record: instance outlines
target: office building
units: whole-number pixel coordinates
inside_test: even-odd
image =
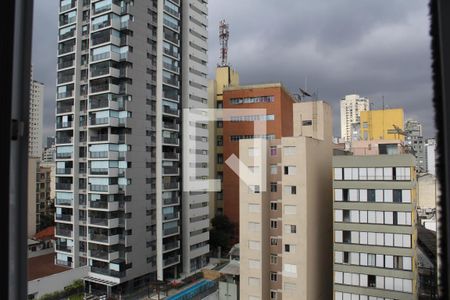
[[[293,136],[293,104],[295,100],[281,84],[276,83],[274,84],[268,84],[230,87],[224,89],[223,94],[223,108],[227,110],[228,118],[230,121],[223,122],[223,186],[222,184],[224,213],[235,226],[234,238],[234,242],[237,242],[239,237],[239,191],[237,188],[239,185],[239,176],[225,163],[229,158],[234,156],[239,157],[239,140],[244,139],[263,138],[268,140],[279,139],[284,136]],[[266,125],[266,130],[260,127],[261,133],[255,133],[255,124]]]
[[[340,102],[340,110],[341,132],[341,139],[342,137],[346,143],[352,141],[355,136],[353,132],[355,124],[360,124],[360,114],[362,111],[366,111],[370,110],[370,100],[359,95],[353,94],[351,95],[346,95]]]
[[[223,89],[229,87],[239,85],[239,74],[229,66],[220,66],[216,68],[215,79],[209,81],[208,90],[209,107],[212,109],[223,109]],[[217,121],[213,130],[210,130],[209,137],[209,147],[214,150],[209,157],[210,173],[209,178],[213,178],[223,180],[223,162],[224,164],[223,155],[223,121]],[[223,190],[211,194],[210,209],[210,218],[212,219],[215,215],[219,215],[223,214]]]
[[[413,151],[413,153],[416,158],[416,165],[418,172],[422,173],[427,172],[427,159],[425,145],[425,140],[422,133],[422,125],[419,121],[415,120],[407,120],[405,123],[405,130],[404,128],[405,136],[405,142]]]
[[[426,140],[425,149],[427,165],[427,172],[435,176],[436,176],[436,140],[433,138],[431,138]]]
[[[361,112],[360,117],[361,140],[399,140],[404,141],[404,113],[402,107],[397,109],[388,109],[365,111]]]
[[[188,275],[204,266],[208,261],[209,196],[206,190],[184,190],[184,185],[192,181],[201,181],[208,176],[208,124],[181,122],[189,119],[182,109],[207,109],[207,2],[190,0],[114,1],[109,0],[93,1],[60,0],[56,113],[56,206],[59,212],[56,218],[56,244],[65,250],[57,251],[56,264],[74,267],[89,265],[89,275],[85,280],[89,292],[96,290],[108,295],[130,292],[155,280],[168,280]]]
[[[42,154],[43,115],[44,88],[44,84],[37,81],[31,79],[30,94],[29,121],[29,157],[35,157],[40,158]]]
[[[322,101],[294,103],[294,131],[293,136],[270,140],[256,140],[242,139],[239,143],[240,159],[252,171],[260,170],[262,179],[261,184],[241,181],[239,190],[240,196],[240,299],[331,299],[332,291],[332,223],[331,219],[332,203],[328,200],[331,196],[332,122],[331,106]],[[257,165],[260,158],[262,165]]]
[[[345,155],[333,157],[334,221],[334,300],[349,299],[393,299],[404,300],[417,299],[416,238],[416,184],[415,159],[413,155],[403,153],[390,155]]]

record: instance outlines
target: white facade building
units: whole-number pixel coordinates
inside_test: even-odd
[[[426,141],[425,148],[427,167],[427,172],[432,175],[436,176],[436,140],[434,139],[429,139]]]
[[[29,119],[29,157],[36,157],[40,158],[42,154],[42,148],[43,114],[44,88],[44,84],[41,83],[32,79],[31,78],[30,91],[30,96]]]
[[[168,280],[191,274],[207,264],[209,249],[209,196],[206,190],[183,191],[183,182],[204,180],[208,173],[208,124],[189,123],[184,109],[207,107],[207,2],[195,0],[160,0],[142,1],[114,0],[88,1],[60,0],[56,132],[56,239],[57,263],[74,267],[89,265],[89,275],[85,280],[91,290],[97,289],[110,295],[133,290],[156,280]],[[182,159],[190,154],[195,154],[196,163]],[[193,135],[188,129],[197,128]],[[191,147],[189,141],[196,143]]]
[[[360,112],[370,110],[370,102],[368,98],[361,97],[360,95],[353,94],[351,95],[346,95],[340,102],[341,124],[341,137],[344,141],[348,142],[352,141],[352,124],[360,124]]]

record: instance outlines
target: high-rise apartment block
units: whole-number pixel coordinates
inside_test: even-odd
[[[207,1],[154,0],[150,1],[110,0],[60,0],[58,58],[56,124],[56,206],[59,212],[56,218],[57,264],[74,267],[89,265],[89,275],[85,280],[90,290],[97,289],[109,294],[120,291],[125,292],[146,284],[151,280],[167,280],[190,274],[208,263],[209,241],[209,196],[206,190],[184,190],[185,182],[200,181],[208,177],[208,123],[188,122],[188,115],[183,109],[207,109]]]
[[[277,83],[275,84],[268,84],[230,87],[224,89],[223,94],[223,107],[227,111],[229,121],[223,122],[223,186],[222,184],[224,213],[236,226],[235,239],[238,240],[239,220],[239,188],[239,177],[225,162],[234,155],[239,158],[239,141],[243,139],[262,138],[268,140],[279,139],[285,136],[293,136],[293,104],[295,100],[281,84]],[[267,125],[265,131],[259,134],[255,132],[255,124],[263,124]],[[234,112],[230,111],[232,108]]]
[[[226,88],[239,85],[239,74],[229,66],[219,66],[216,70],[216,74],[215,79],[209,81],[208,90],[209,109],[217,109],[219,110],[223,108],[223,90]],[[213,130],[210,130],[209,141],[210,145],[210,149],[215,149],[214,154],[212,151],[209,157],[210,174],[209,177],[218,179],[223,181],[223,147],[224,143],[223,136],[223,121],[217,121]],[[215,215],[222,215],[224,206],[223,201],[223,191],[221,190],[211,194],[210,211],[210,215],[212,219]]]
[[[55,163],[44,163],[40,162],[38,165],[36,175],[36,221],[37,231],[43,230],[51,224],[53,220],[55,209],[54,205],[55,193],[54,187],[55,187]]]
[[[44,84],[37,81],[31,79],[30,94],[29,121],[29,157],[40,158],[42,154],[43,124],[43,112],[44,90]]]
[[[386,109],[366,111],[361,112],[360,117],[361,140],[367,141],[374,140],[399,140],[404,141],[405,138],[403,134],[404,124],[404,113],[402,108],[398,108],[396,109]]]
[[[422,125],[419,121],[415,120],[407,120],[405,123],[404,133],[405,131],[405,142],[413,151],[413,153],[416,158],[416,162],[417,170],[423,173],[427,171],[427,159],[425,145],[425,140],[423,136],[422,129]]]
[[[436,140],[434,139],[429,139],[426,141],[425,148],[426,157],[427,165],[427,172],[435,176],[436,176]]]
[[[242,139],[239,143],[240,159],[251,171],[261,171],[262,184],[254,183],[249,184],[241,179],[239,192],[240,228],[240,299],[330,299],[332,292],[332,223],[331,219],[332,205],[328,199],[331,195],[332,127],[332,116],[331,107],[322,101],[294,103],[294,132],[293,136],[270,140],[260,140]]]
[[[350,142],[354,136],[353,132],[355,128],[355,124],[360,124],[360,114],[362,111],[366,111],[370,110],[370,100],[359,95],[353,94],[351,95],[346,95],[340,102],[340,110],[341,132],[341,136],[346,142]]]
[[[410,154],[398,154],[394,155],[342,155],[333,157],[334,221],[334,300],[350,299],[370,300],[375,299],[417,299],[416,238],[416,190],[415,157]]]

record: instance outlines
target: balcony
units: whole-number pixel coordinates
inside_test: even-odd
[[[117,101],[105,99],[101,99],[97,100],[91,99],[89,103],[89,109],[94,110],[94,109],[98,109],[109,108],[113,110],[118,110],[119,108],[119,102]]]
[[[166,190],[179,189],[179,183],[177,182],[168,182],[170,183],[165,182],[164,184],[163,182],[163,189]]]
[[[175,176],[180,174],[179,169],[178,167],[162,167],[162,171],[163,175],[170,175]]]
[[[178,219],[179,219],[179,213],[177,212],[175,213],[167,214],[163,215],[163,221],[172,221]]]
[[[180,18],[180,13],[177,11],[171,8],[166,5],[164,5],[164,9],[165,11],[173,16],[174,16],[178,18]]]
[[[105,117],[103,118],[93,118],[89,120],[89,125],[91,126],[95,126],[99,127],[106,126],[118,127],[119,125],[119,120],[118,118],[110,117]]]
[[[180,256],[178,255],[174,256],[173,256],[166,259],[164,259],[164,267],[168,267],[179,263],[180,261]]]
[[[105,159],[114,160],[118,160],[119,156],[119,153],[114,151],[104,151],[94,152],[90,151],[89,153],[89,157],[91,158],[98,159]]]
[[[62,84],[74,81],[74,75],[65,75],[63,76],[58,76],[57,81],[57,85]],[[65,70],[64,72],[66,72]]]
[[[66,68],[73,67],[74,65],[74,60],[70,60],[68,61],[63,61],[58,63],[58,70],[64,69]]]
[[[102,275],[103,275],[120,278],[126,276],[126,272],[124,271],[116,271],[104,268],[100,268],[91,266],[90,272],[95,273]]]
[[[119,252],[117,251],[110,251],[112,252],[105,250],[90,250],[89,252],[89,256],[99,259],[111,261],[116,259],[119,258]]]
[[[56,153],[56,158],[59,159],[70,159],[72,158],[72,154],[74,153]]]
[[[179,198],[177,197],[173,197],[169,198],[163,198],[163,206],[168,206],[175,205],[179,204]]]
[[[89,225],[92,226],[106,227],[110,228],[114,228],[119,227],[119,218],[108,219],[106,218],[100,218],[90,217],[89,220]]]
[[[60,136],[58,137],[57,135],[56,140],[56,144],[72,144],[73,142],[73,137],[69,136]]]
[[[117,177],[119,172],[118,173],[118,168],[90,168],[89,171],[89,175],[103,175],[111,177]]]
[[[57,97],[58,101],[60,99],[73,97],[73,90],[69,90],[69,91],[57,93]],[[73,105],[69,106],[72,107],[73,107]]]
[[[115,77],[118,78],[120,77],[120,70],[112,67],[103,68],[93,69],[91,66],[91,79],[98,77],[109,76]]]
[[[115,134],[98,134],[100,135],[96,135],[90,136],[90,142],[107,142],[111,143],[116,144],[119,142],[119,135]]]
[[[119,86],[114,84],[100,84],[98,85],[93,85],[92,84],[90,93],[91,93],[110,92],[115,94],[119,94],[120,90],[119,91]]]
[[[179,73],[179,71],[180,71],[178,66],[175,66],[169,63],[163,62],[163,66],[164,68],[173,72]]]
[[[179,128],[179,124],[173,123],[171,123],[163,122],[163,128],[166,129],[173,130],[177,130],[178,132]]]
[[[167,252],[175,250],[180,248],[180,242],[178,241],[173,241],[175,242],[165,243],[163,246],[163,252]]]
[[[94,55],[93,54],[90,62],[91,64],[102,60],[111,59],[118,62],[122,58],[120,54],[115,52],[108,51],[106,52]]]
[[[177,226],[178,227],[163,229],[163,233],[164,237],[173,235],[178,234],[179,234],[179,227]]]
[[[163,152],[163,159],[174,160],[179,160],[179,153],[171,152]]]
[[[96,242],[110,245],[114,245],[119,243],[119,235],[115,235],[111,236],[103,234],[90,234],[89,237],[89,242]]]
[[[62,199],[56,198],[56,200],[55,205],[58,206],[72,206],[73,204],[73,199]]]
[[[56,170],[56,174],[59,175],[72,175],[73,171],[73,169],[71,168],[57,168]]]
[[[69,183],[56,183],[56,190],[64,190],[71,191],[73,188],[73,184]]]
[[[171,145],[178,146],[179,144],[179,139],[177,138],[168,138],[164,137],[163,139],[163,143],[167,145]]]
[[[68,46],[64,46],[59,48],[58,51],[58,55],[62,55],[76,51],[75,50],[75,49],[74,45],[70,45]]]
[[[175,116],[179,116],[179,110],[177,109],[172,108],[168,106],[163,106],[163,113],[168,114]]]
[[[60,13],[62,13],[66,11],[75,7],[76,5],[76,1],[74,0],[67,4],[63,5],[60,6]]]
[[[67,261],[55,259],[55,264],[58,265],[67,267],[71,267],[72,266],[72,262],[71,261]]]
[[[118,185],[95,185],[89,184],[89,191],[91,192],[95,192],[113,194],[117,194],[119,191]]]
[[[73,222],[73,216],[69,214],[55,214],[55,221],[72,222]]]
[[[56,127],[58,129],[68,129],[73,127],[73,123],[72,121],[69,121],[65,122],[57,122]]]
[[[67,229],[64,229],[56,228],[55,232],[55,236],[70,237],[72,237],[72,231]]]
[[[57,251],[68,252],[66,253],[71,253],[73,248],[72,246],[63,245],[59,245],[57,243],[55,248]]]
[[[99,200],[95,201],[89,201],[89,208],[94,209],[102,210],[115,211],[119,210],[119,202],[117,201],[108,201]]]
[[[164,54],[166,54],[178,59],[180,58],[180,57],[179,53],[176,52],[170,49],[164,48],[163,49]]]

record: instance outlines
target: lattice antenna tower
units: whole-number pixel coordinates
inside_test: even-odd
[[[220,50],[220,61],[219,66],[228,66],[228,42],[230,33],[229,32],[229,27],[228,22],[227,24],[225,20],[221,20],[223,21],[220,21],[219,30]]]

